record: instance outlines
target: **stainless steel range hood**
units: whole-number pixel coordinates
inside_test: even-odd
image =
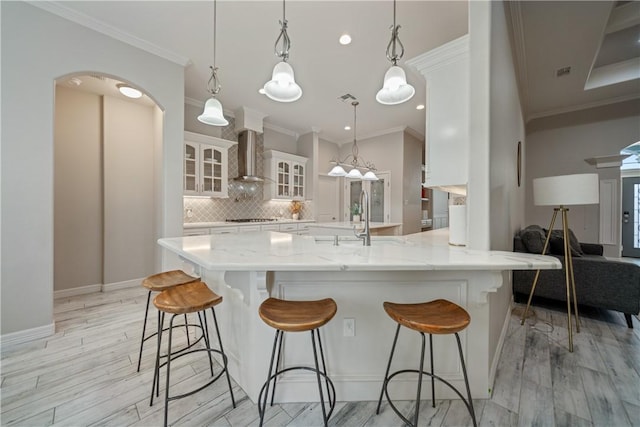
[[[241,131],[238,135],[238,177],[235,178],[236,181],[245,182],[261,182],[265,180],[257,175],[257,132],[253,130],[247,129]]]

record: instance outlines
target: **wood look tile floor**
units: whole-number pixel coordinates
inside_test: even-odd
[[[3,347],[1,355],[0,426],[162,426],[163,404],[160,399],[149,407],[154,344],[146,346],[140,373],[135,372],[146,290],[141,287],[55,300],[56,334],[50,337],[19,345]],[[535,315],[527,319],[526,326],[520,326],[518,314],[523,308],[517,304],[512,313],[491,399],[473,401],[479,425],[510,426],[640,426],[640,322],[634,317],[634,329],[628,329],[621,313],[602,310],[582,310],[582,331],[574,336],[574,353],[569,353],[567,347],[566,313],[559,307],[534,307]],[[258,409],[234,383],[237,407],[233,410],[225,380],[219,382],[188,398],[172,402],[169,408],[169,424],[187,426],[254,426],[258,424]],[[402,424],[386,403],[380,415],[375,415],[376,402],[337,402],[330,424],[336,426],[398,426]],[[268,409],[266,426],[311,426],[322,425],[318,403],[277,404]],[[437,400],[434,409],[428,399],[421,403],[420,425],[449,426],[472,425],[464,404],[455,400]],[[172,382],[178,391],[193,376],[207,377],[208,365],[199,361],[184,358],[172,366]],[[410,414],[414,406],[412,402],[398,402],[398,407]],[[468,361],[468,369],[473,369],[473,361]]]

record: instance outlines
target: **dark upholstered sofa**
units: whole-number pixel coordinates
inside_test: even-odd
[[[594,307],[614,310],[624,313],[628,326],[632,327],[631,315],[640,313],[640,266],[627,262],[603,258],[603,246],[598,244],[579,243],[571,231],[570,240],[578,304]],[[565,263],[561,230],[553,230],[547,254],[558,258],[563,265],[563,270],[541,270],[533,298],[543,298],[566,302]],[[537,226],[530,226],[517,233],[514,239],[514,252],[542,253],[547,231]],[[527,302],[536,271],[519,271],[513,271],[513,291],[515,302]]]

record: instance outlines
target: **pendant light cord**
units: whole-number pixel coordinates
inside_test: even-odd
[[[390,41],[387,47],[386,54],[387,59],[391,61],[394,66],[397,65],[397,61],[403,57],[404,53],[404,47],[402,43],[399,38],[398,33],[401,26],[396,24],[396,0],[394,0],[393,13],[393,25],[391,28],[392,36]],[[397,53],[396,45],[399,45],[400,49],[400,54]]]
[[[289,54],[289,50],[291,46],[290,38],[287,33],[287,25],[285,4],[285,0],[283,0],[283,17],[281,21],[278,22],[281,24],[281,31],[274,45],[274,51],[276,56],[280,58],[285,62],[288,60]],[[278,45],[281,41],[282,45],[282,49],[278,51]]]
[[[220,92],[221,86],[217,75],[216,58],[216,43],[217,21],[217,4],[216,0],[214,0],[214,17],[213,46],[213,66],[209,67],[211,71],[211,76],[208,82],[207,87],[210,94],[214,96]]]
[[[354,135],[352,149],[353,160],[353,164],[356,165],[358,164],[358,154],[359,150],[358,149],[356,136],[357,114],[357,107],[360,103],[357,101],[353,101],[352,104],[354,108],[354,125],[353,127],[354,131]]]

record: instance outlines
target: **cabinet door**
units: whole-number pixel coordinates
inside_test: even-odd
[[[300,199],[304,199],[304,170],[305,166],[301,164],[297,163],[292,163],[292,187],[291,189],[293,198]]]
[[[277,197],[281,197],[286,198],[291,197],[290,192],[290,176],[291,166],[290,162],[284,161],[277,161],[276,187],[277,193],[276,192]]]
[[[185,143],[184,146],[185,150],[184,155],[184,194],[198,194],[199,188],[198,189],[199,179],[198,174],[199,148],[198,144]]]
[[[201,189],[200,193],[203,195],[221,195],[223,191],[223,154],[221,150],[212,146],[201,145],[200,150],[201,162],[200,160],[201,170]]]

